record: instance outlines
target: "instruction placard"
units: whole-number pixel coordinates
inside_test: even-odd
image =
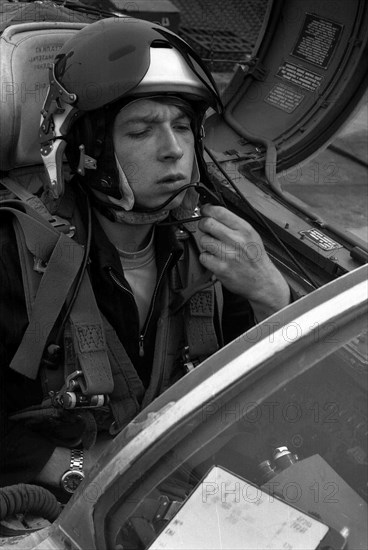
[[[239,477],[221,468],[216,466],[207,475],[190,496],[186,502],[150,547],[150,550],[227,550],[250,550],[267,548],[271,550],[315,550],[326,535],[329,529],[326,525],[268,494]]]
[[[293,56],[325,69],[328,67],[343,30],[343,25],[321,17],[311,14],[306,14],[303,26],[300,35],[292,52]]]
[[[313,92],[318,89],[323,79],[322,75],[320,75],[301,66],[288,62],[284,62],[279,68],[276,75],[286,81],[310,91]]]
[[[286,112],[291,113],[299,106],[305,96],[305,95],[282,83],[278,84],[275,84],[268,94],[264,99],[264,101]]]
[[[315,244],[321,249],[326,251],[330,251],[338,249],[343,248],[343,246],[330,238],[319,230],[315,228],[307,230],[301,231],[300,230],[300,234],[307,238]]]

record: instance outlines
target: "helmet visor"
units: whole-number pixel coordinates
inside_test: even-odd
[[[100,20],[86,27],[70,40],[65,45],[56,59],[55,76],[67,91],[77,94],[76,107],[83,111],[94,110],[132,94],[149,70],[151,59],[151,47],[172,48],[178,50],[194,74],[208,91],[207,98],[208,104],[216,108],[219,99],[217,90],[211,75],[199,59],[195,59],[196,55],[186,43],[174,34],[153,23],[130,18]]]

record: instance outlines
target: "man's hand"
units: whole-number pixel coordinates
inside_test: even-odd
[[[203,250],[199,258],[204,267],[212,271],[225,287],[232,292],[249,299],[258,322],[287,305],[290,301],[290,290],[286,281],[267,255],[262,241],[259,235],[249,223],[223,207],[208,204],[201,208],[201,214],[205,217],[198,223],[201,234],[200,242]]]

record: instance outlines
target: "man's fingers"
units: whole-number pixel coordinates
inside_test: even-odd
[[[218,206],[207,205],[200,210],[204,216],[199,223],[199,228],[203,233],[208,234],[228,245],[243,245],[248,242],[262,242],[258,234],[250,224],[236,215],[222,207]]]
[[[200,239],[201,252],[206,253],[209,255],[213,256],[218,260],[223,262],[228,263],[237,259],[239,260],[242,251],[242,247],[238,244],[231,241],[230,240],[229,244],[215,238],[208,234],[204,233]]]
[[[221,278],[221,274],[226,274],[227,269],[225,262],[220,261],[218,257],[208,252],[202,252],[199,257],[200,261],[204,267],[216,275],[216,276]]]
[[[206,253],[213,256],[219,257],[223,252],[226,245],[222,242],[205,233],[203,233],[200,239],[201,252]]]
[[[239,235],[233,230],[216,219],[212,217],[205,217],[200,220],[199,224],[199,228],[202,233],[202,237],[203,241],[207,236],[208,240],[211,237],[229,245],[233,243],[239,239]]]
[[[221,206],[206,204],[201,209],[201,214],[208,218],[213,218],[227,227],[235,231],[243,230],[246,228],[250,230],[252,227],[250,224],[229,210]]]
[[[262,242],[257,239],[253,234],[253,240],[243,241],[237,233],[234,238],[231,234],[221,239],[215,238],[212,234],[201,232],[199,241],[201,249],[201,251],[206,252],[214,256],[219,260],[229,263],[243,259],[248,262],[257,262],[263,259],[266,254]]]

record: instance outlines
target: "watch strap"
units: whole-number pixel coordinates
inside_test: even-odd
[[[82,449],[71,449],[70,468],[70,470],[83,472],[84,453]]]
[[[84,459],[83,450],[79,449],[72,449],[70,459],[70,466],[68,470],[61,476],[60,484],[63,490],[69,494],[73,494],[76,490],[83,479],[85,475],[83,471],[83,463]]]

